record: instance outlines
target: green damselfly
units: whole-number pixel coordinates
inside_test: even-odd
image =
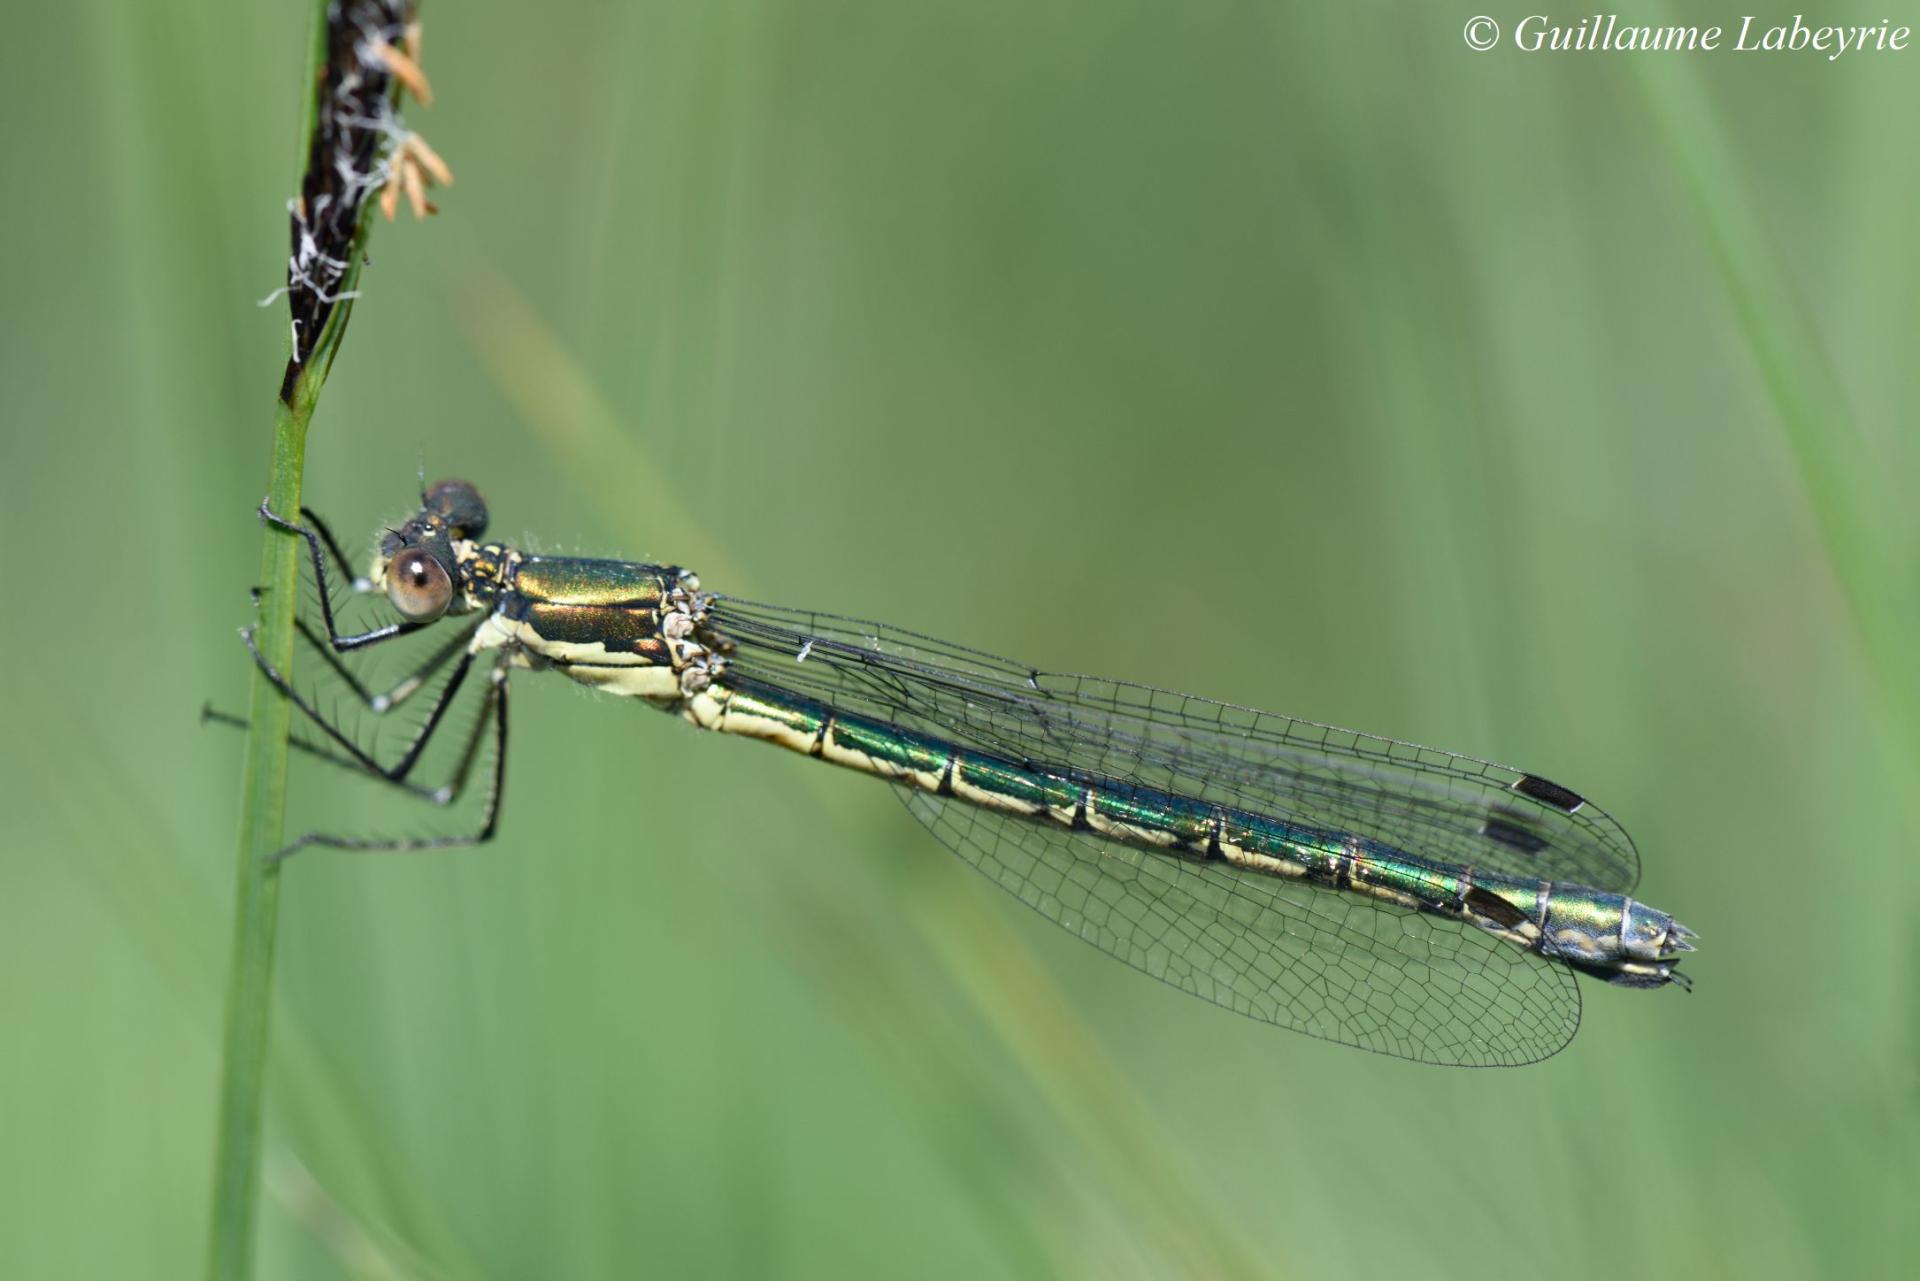
[[[527,554],[484,539],[487,509],[472,485],[448,480],[428,489],[412,519],[384,534],[361,592],[384,593],[399,619],[349,635],[336,626],[328,566],[352,576],[336,539],[310,510],[297,523],[261,508],[263,519],[306,540],[317,580],[324,635],[303,619],[300,632],[368,708],[381,713],[437,681],[437,691],[396,761],[383,763],[246,643],[270,679],[325,735],[307,748],[436,802],[453,798],[491,741],[483,816],[477,831],[387,841],[310,832],[285,849],[411,850],[477,844],[495,835],[506,757],[509,674],[515,669],[556,670],[587,686],[650,703],[702,728],[754,738],[889,781],[914,817],[969,864],[1066,929],[1155,977],[1240,1013],[1330,1040],[1418,1061],[1503,1066],[1536,1061],[1565,1046],[1580,1022],[1579,972],[1627,987],[1688,986],[1675,966],[1695,935],[1630,895],[1640,870],[1634,845],[1612,817],[1575,792],[1530,773],[1459,755],[1121,681],[1050,673],[889,626],[707,593],[692,572],[667,565]],[[446,787],[424,787],[410,776],[475,666],[484,669],[485,695]],[[372,694],[347,665],[358,650],[437,626],[448,634],[391,692]]]

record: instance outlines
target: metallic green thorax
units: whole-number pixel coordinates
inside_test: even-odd
[[[1669,917],[1625,895],[1559,882],[1526,879],[1422,860],[1376,841],[1311,828],[1133,783],[999,758],[872,718],[842,712],[791,691],[727,671],[732,642],[712,626],[697,577],[674,567],[601,560],[524,556],[500,545],[453,542],[463,594],[455,612],[486,611],[471,648],[504,650],[515,665],[556,668],[583,684],[651,702],[701,727],[754,738],[922,791],[1104,838],[1175,859],[1223,862],[1248,872],[1300,880],[1464,922],[1521,947],[1623,985],[1651,987],[1682,980],[1673,967],[1691,935]]]

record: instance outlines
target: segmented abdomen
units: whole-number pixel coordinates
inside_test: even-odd
[[[792,751],[919,789],[1187,860],[1220,860],[1258,874],[1306,880],[1420,911],[1451,916],[1531,950],[1581,963],[1605,965],[1626,954],[1628,914],[1635,905],[1621,895],[1425,862],[1373,841],[1295,824],[1124,781],[1073,777],[1041,766],[1017,763],[823,705],[754,681],[730,678],[682,704],[681,715],[702,727],[772,742]]]

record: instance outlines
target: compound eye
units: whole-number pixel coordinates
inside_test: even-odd
[[[422,497],[425,509],[441,514],[453,536],[477,539],[484,534],[488,521],[488,511],[485,503],[472,484],[456,479],[447,479],[437,483]]]
[[[387,572],[387,592],[391,603],[407,620],[417,623],[431,622],[445,613],[451,601],[453,585],[445,568],[428,551],[416,547],[403,551],[390,562]]]

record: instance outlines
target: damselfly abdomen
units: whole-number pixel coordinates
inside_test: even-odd
[[[328,553],[344,568],[339,546],[311,512],[298,524],[262,509],[264,518],[309,542],[327,635],[301,631],[377,711],[451,669],[404,752],[390,765],[362,747],[254,651],[273,682],[328,736],[334,758],[435,800],[457,790],[491,734],[494,764],[479,830],[418,840],[371,840],[312,832],[291,845],[396,851],[473,844],[494,835],[505,759],[508,679],[512,669],[555,670],[593,688],[642,700],[703,728],[765,741],[890,782],[911,813],[962,858],[1045,916],[1141,970],[1235,1011],[1326,1039],[1424,1062],[1484,1065],[1529,1063],[1558,1051],[1578,1028],[1577,972],[1632,988],[1686,983],[1675,967],[1694,934],[1632,896],[1638,855],[1617,822],[1577,793],[1538,776],[1463,756],[1125,682],[1049,673],[887,626],[710,594],[689,571],[666,565],[531,555],[484,540],[487,510],[472,486],[452,480],[429,489],[416,516],[383,536],[364,590],[384,592],[400,619],[359,635],[339,633],[328,593]],[[421,788],[409,775],[476,664],[487,673],[482,707],[448,788]],[[367,695],[341,656],[430,627],[447,628],[447,640],[388,695]]]

